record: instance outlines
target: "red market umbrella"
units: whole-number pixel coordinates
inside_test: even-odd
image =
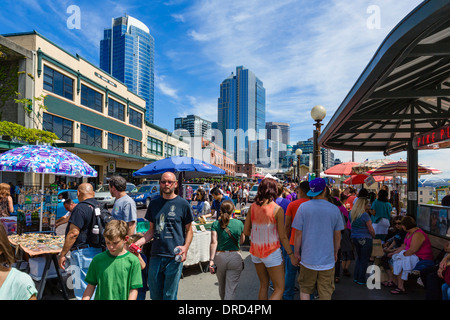
[[[340,164],[339,164],[332,167],[324,171],[325,174],[328,175],[337,175],[341,176],[344,175],[348,175],[352,174],[353,171],[352,168],[360,163],[356,162],[345,162]]]
[[[264,175],[260,174],[255,174],[253,175],[252,176],[252,177],[259,178],[264,178]]]
[[[408,171],[407,161],[401,160],[400,161],[392,162],[381,166],[373,170],[368,171],[367,173],[375,176],[376,175],[402,176],[406,176]],[[434,174],[438,174],[443,172],[442,171],[426,166],[419,164],[418,167],[418,175]]]
[[[354,175],[350,177],[343,181],[344,184],[350,184],[354,185],[363,184],[365,183],[365,180],[370,176],[367,174],[357,174],[359,175]],[[379,182],[391,180],[393,178],[389,176],[373,176],[375,182]]]
[[[363,162],[353,167],[353,174],[363,174],[370,170],[373,170],[385,164],[390,163],[395,161],[396,160],[388,159],[384,159],[368,160],[368,159]]]

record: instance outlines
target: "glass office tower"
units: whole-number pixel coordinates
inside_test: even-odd
[[[145,120],[154,123],[154,39],[150,34],[148,27],[145,24],[134,18],[127,15],[112,20],[112,27],[104,30],[104,39],[100,41],[100,68],[111,75],[124,83],[128,87],[130,91],[142,97],[146,102],[146,109]]]
[[[261,80],[257,78],[253,72],[241,66],[236,68],[236,74],[232,74],[220,84],[220,96],[218,100],[218,129],[222,132],[224,147],[226,151],[234,156],[234,160],[239,163],[258,163],[251,155],[255,153],[250,149],[254,144],[248,142],[265,139],[265,89]]]

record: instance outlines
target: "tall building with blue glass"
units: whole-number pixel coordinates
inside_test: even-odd
[[[242,66],[236,67],[236,74],[232,74],[221,83],[220,88],[220,96],[218,100],[218,128],[222,133],[224,149],[234,156],[234,160],[238,163],[256,163],[254,145],[252,142],[265,138],[265,89],[261,80],[255,76],[255,74]]]
[[[126,15],[112,20],[112,27],[104,30],[104,38],[100,42],[100,68],[122,82],[134,93],[142,97],[146,102],[146,109],[145,120],[154,124],[154,39],[150,34],[149,28],[142,22],[132,17]]]

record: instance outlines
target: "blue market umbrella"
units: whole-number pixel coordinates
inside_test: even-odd
[[[186,179],[207,177],[219,175],[224,175],[226,172],[218,167],[204,161],[190,157],[174,156],[160,160],[159,160],[147,165],[133,173],[134,177],[142,178],[157,179],[165,172],[169,171],[175,173],[179,178],[182,172],[182,177]]]
[[[176,175],[179,182],[179,189],[182,193],[182,183],[184,179],[208,177],[220,175],[224,175],[226,172],[218,167],[201,160],[190,157],[175,156],[156,161],[140,169],[133,173],[133,176],[138,178],[159,179],[163,173],[170,171]],[[184,197],[184,194],[181,195]]]

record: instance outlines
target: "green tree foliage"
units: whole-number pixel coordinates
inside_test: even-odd
[[[10,122],[4,121],[0,121],[0,136],[7,136],[18,139],[18,140],[32,144],[34,144],[37,142],[53,144],[59,138],[52,132],[36,129],[30,129],[20,125]]]

